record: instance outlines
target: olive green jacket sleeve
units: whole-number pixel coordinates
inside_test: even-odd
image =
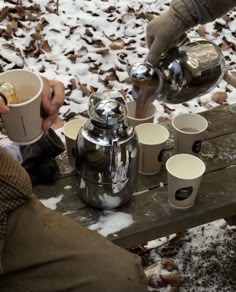
[[[18,162],[16,161],[0,147],[0,276],[2,272],[2,254],[4,246],[4,241],[6,230],[8,217],[15,209],[29,201],[32,196],[32,187],[30,179],[28,175]]]
[[[169,9],[157,17],[156,17],[147,25],[146,36],[147,45],[149,49],[149,53],[146,59],[151,63],[158,66],[160,55],[177,44],[182,35],[189,29],[199,24],[204,24],[212,21],[228,12],[236,6],[236,0],[172,0]]]
[[[172,0],[171,7],[175,12],[181,20],[185,22],[187,27],[192,27],[198,24],[204,24],[212,21],[228,12],[236,6],[236,0]]]

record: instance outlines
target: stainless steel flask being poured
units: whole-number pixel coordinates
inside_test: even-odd
[[[204,38],[196,37],[187,39],[182,43],[163,54],[157,67],[147,62],[133,64],[129,70],[129,75],[133,83],[133,97],[136,98],[139,94],[140,90],[147,88],[148,95],[147,97],[152,103],[155,99],[174,104],[186,102],[194,98],[205,94],[217,86],[217,85],[224,77],[226,70],[224,58],[220,48],[214,43]]]

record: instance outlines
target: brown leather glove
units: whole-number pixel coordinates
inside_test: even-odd
[[[218,17],[224,14],[236,5],[236,0],[172,0],[170,7],[165,13],[157,17],[148,24],[146,32],[146,39],[148,47],[150,50],[147,59],[151,64],[157,65],[161,54],[170,48],[174,46],[188,29],[200,23],[203,24],[212,21]]]

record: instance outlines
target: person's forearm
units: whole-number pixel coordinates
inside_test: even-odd
[[[195,10],[198,16],[199,23],[203,24],[209,22],[210,22],[221,16],[225,14],[229,11],[236,6],[236,0],[192,0],[195,8]]]
[[[187,27],[191,27],[198,24],[204,24],[210,22],[223,15],[229,11],[236,6],[236,0],[172,0],[171,6],[175,12],[176,16],[180,16],[181,20],[185,22]]]

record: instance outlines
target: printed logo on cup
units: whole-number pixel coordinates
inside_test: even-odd
[[[175,199],[181,201],[188,199],[192,194],[193,190],[193,187],[192,186],[183,188],[177,190],[175,194]]]
[[[195,153],[199,153],[201,149],[202,144],[202,140],[198,140],[196,141],[195,141],[192,147],[192,151]]]

